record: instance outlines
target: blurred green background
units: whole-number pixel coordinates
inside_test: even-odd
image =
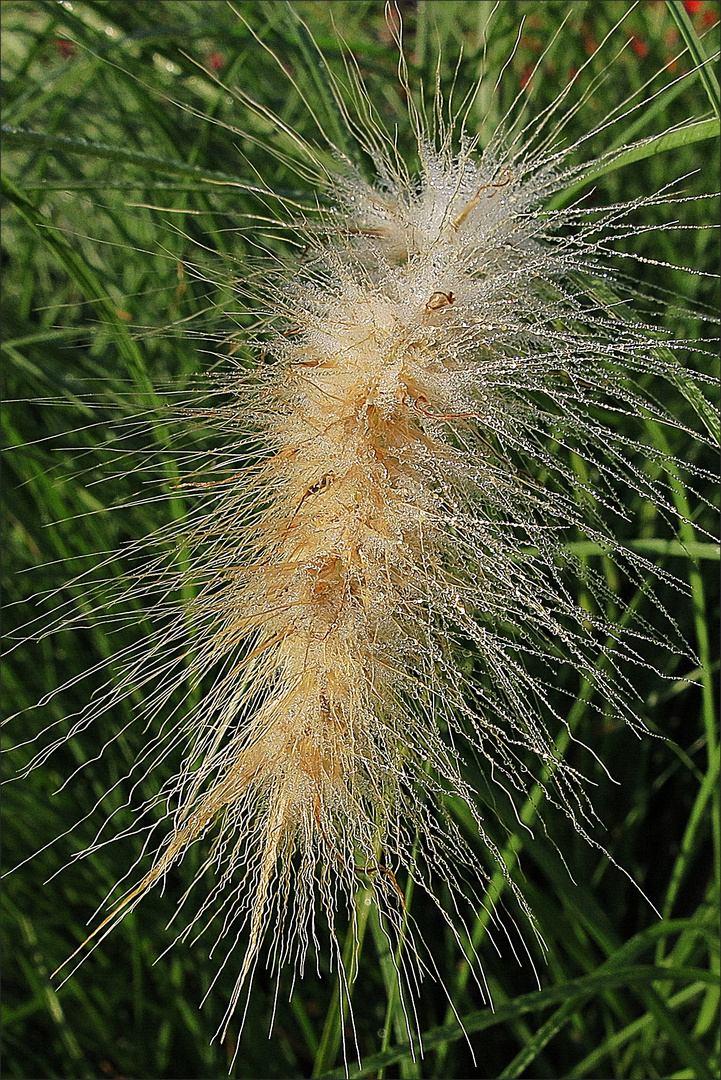
[[[317,193],[282,157],[295,154],[291,138],[237,100],[237,85],[327,154],[319,130],[366,167],[345,131],[312,40],[339,78],[351,54],[377,110],[413,164],[414,147],[396,74],[397,58],[382,2],[297,2],[308,33],[284,2],[34,2],[2,2],[4,155],[3,290],[4,445],[3,576],[7,638],[36,614],[85,604],[73,577],[183,511],[173,479],[219,439],[211,429],[144,420],[194,387],[199,373],[223,369],[224,357],[253,359],[239,335],[255,321],[241,297],[247,258],[256,252],[257,230],[247,216],[279,209],[235,184],[257,182],[310,206]],[[573,711],[574,733],[593,747],[619,785],[595,769],[593,800],[603,824],[595,835],[668,920],[661,923],[631,881],[550,812],[531,843],[509,809],[496,805],[489,826],[538,918],[546,955],[529,942],[543,990],[537,991],[532,966],[492,947],[479,920],[475,935],[496,1012],[484,1008],[447,928],[421,896],[412,909],[475,1051],[475,1064],[441,986],[427,980],[417,1006],[426,1049],[423,1061],[408,1052],[385,939],[371,916],[354,993],[356,1030],[367,1077],[706,1078],[718,1076],[718,744],[712,687],[717,671],[717,551],[701,532],[714,521],[678,472],[675,505],[690,521],[668,521],[629,492],[629,539],[657,543],[660,565],[692,587],[692,599],[658,588],[703,666],[666,654],[664,676],[635,673],[642,717],[659,737],[642,739],[582,702]],[[92,914],[139,854],[142,836],[109,845],[83,861],[74,860],[113,813],[113,832],[129,825],[122,782],[145,737],[131,726],[133,698],[4,791],[4,860],[7,869],[40,852],[6,880],[4,907],[4,1068],[6,1077],[226,1077],[237,1039],[238,1017],[225,1040],[211,1042],[236,979],[232,961],[198,1008],[218,969],[204,940],[164,952],[176,934],[169,920],[200,858],[196,852],[114,932],[60,991],[49,975],[85,937]],[[488,72],[467,123],[485,142],[525,84],[531,110],[541,110],[588,60],[581,88],[609,68],[568,123],[567,139],[587,133],[650,79],[649,103],[587,143],[583,156],[713,115],[714,78],[682,77],[693,65],[683,41],[697,58],[718,48],[718,3],[476,2],[400,3],[411,88],[452,85],[458,103],[484,68]],[[273,978],[259,969],[233,1076],[250,1078],[343,1075],[333,975],[321,954],[319,979],[311,962],[289,1005],[290,978],[284,975],[276,1009]],[[5,656],[3,701],[10,748],[54,723],[60,734],[104,678],[96,673],[46,701],[43,696],[144,634],[142,613],[120,634],[89,613],[85,628],[44,638]],[[672,147],[597,178],[598,204],[650,194],[680,176],[687,195],[716,189],[715,142],[689,135]],[[712,279],[622,258],[642,311],[691,341],[715,332],[696,312],[716,303]],[[668,229],[618,241],[641,256],[713,273],[718,259],[713,229]],[[643,210],[648,225],[712,223],[718,211],[707,199]],[[666,433],[679,460],[713,470],[715,457],[690,434]],[[611,588],[653,623],[656,609],[600,562]],[[34,748],[20,745],[6,761],[6,778],[29,762]],[[701,431],[700,416],[679,396],[679,421]],[[628,17],[596,57],[590,56],[623,14]],[[683,297],[686,314],[664,308],[663,297]],[[140,795],[151,797],[163,778],[146,778]],[[662,546],[679,536],[695,557]],[[681,359],[693,369],[707,363],[690,349]],[[110,576],[128,572],[122,555],[110,563]],[[250,28],[279,58],[292,84]],[[533,825],[534,804],[517,809]],[[713,502],[715,485],[695,482]],[[122,730],[106,756],[100,750]]]

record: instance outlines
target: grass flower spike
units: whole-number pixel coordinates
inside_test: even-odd
[[[211,349],[222,361],[204,381],[166,394],[136,379],[144,410],[119,422],[117,453],[132,455],[144,427],[160,446],[158,495],[130,498],[128,506],[167,505],[171,514],[150,535],[125,541],[124,571],[83,571],[29,640],[95,627],[143,629],[87,673],[91,688],[65,726],[25,760],[25,775],[67,749],[67,739],[128,709],[144,732],[133,765],[100,799],[116,800],[84,852],[97,859],[111,839],[143,848],[109,908],[74,954],[74,965],[153,895],[185,881],[177,906],[188,911],[176,937],[213,941],[206,998],[227,985],[218,1026],[232,1068],[243,1067],[233,1031],[254,1018],[251,991],[264,955],[277,990],[326,968],[338,985],[312,1075],[332,1067],[349,1007],[369,917],[389,1002],[384,1035],[422,1048],[426,1023],[415,1001],[423,986],[450,980],[425,924],[460,956],[476,1007],[493,1003],[483,947],[535,961],[546,953],[547,924],[516,865],[523,837],[546,835],[551,857],[578,838],[610,860],[587,789],[609,775],[594,729],[648,731],[647,707],[636,686],[667,672],[682,688],[707,661],[695,656],[679,604],[699,603],[698,586],[652,560],[659,543],[635,538],[635,518],[646,506],[667,545],[707,552],[709,468],[701,450],[681,474],[673,443],[714,418],[704,396],[705,345],[696,347],[697,373],[680,364],[673,353],[687,346],[653,319],[660,291],[609,269],[624,246],[644,245],[646,216],[701,204],[672,179],[652,192],[600,204],[589,182],[649,156],[650,144],[616,139],[661,92],[648,82],[572,138],[577,112],[611,77],[596,60],[614,54],[626,4],[579,68],[543,105],[526,102],[563,26],[552,36],[490,134],[476,119],[480,101],[493,114],[503,68],[488,98],[489,70],[452,104],[451,89],[420,90],[410,70],[395,7],[384,12],[396,45],[409,140],[387,129],[350,53],[338,45],[344,73],[334,71],[304,22],[305,4],[282,15],[337,130],[315,141],[222,75],[223,54],[214,52],[202,75],[278,141],[272,156],[318,192],[316,199],[265,181],[239,183],[250,208],[237,240],[247,251],[231,281],[200,254],[183,259],[182,274],[206,289],[224,291],[244,334],[218,333]],[[237,27],[265,64],[288,67],[263,33],[256,5],[240,4]],[[126,724],[113,721],[98,755],[124,754]],[[708,70],[688,12],[678,12],[697,65]],[[671,147],[703,136],[680,123],[663,135]],[[448,988],[446,1024],[463,1026],[461,1001]],[[347,1028],[343,1069],[365,1038]],[[290,67],[287,85],[308,105],[302,77]],[[543,802],[562,825],[540,825],[535,812]],[[666,270],[670,261],[637,253],[640,264]],[[239,123],[233,133],[250,147],[259,140]],[[714,443],[696,430],[696,447]]]

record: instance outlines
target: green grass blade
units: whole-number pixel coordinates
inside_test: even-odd
[[[548,205],[549,209],[558,209],[568,205],[579,192],[590,183],[614,171],[670,150],[676,150],[717,137],[720,131],[719,119],[711,119],[694,121],[657,136],[646,139],[602,160],[598,166],[587,171],[582,181],[573,184],[550,200]]]
[[[155,172],[186,176],[209,184],[229,186],[254,193],[269,194],[264,188],[244,183],[229,174],[193,165],[183,161],[176,161],[151,155],[119,146],[106,144],[94,140],[53,134],[2,125],[1,131],[6,147],[11,148],[15,147],[24,148],[37,147],[47,152],[62,151],[77,153],[85,157],[98,157],[110,162],[136,165],[151,173]]]
[[[714,985],[716,980],[713,974],[699,968],[666,968],[654,966],[634,965],[610,970],[606,969],[547,989],[519,996],[512,1001],[498,1006],[495,1010],[488,1009],[461,1016],[462,1028],[456,1022],[431,1029],[424,1034],[423,1043],[426,1051],[507,1022],[521,1016],[541,1011],[549,1006],[573,998],[578,1009],[589,998],[612,989],[645,985],[661,982]],[[349,1069],[349,1080],[370,1075],[382,1068],[400,1061],[408,1052],[408,1045],[402,1045],[383,1053],[370,1056],[364,1061],[361,1069],[354,1067]],[[318,1080],[344,1080],[345,1070],[337,1069],[319,1075]]]
[[[343,948],[342,961],[343,972],[339,972],[334,989],[314,1063],[312,1077],[316,1078],[324,1074],[337,1058],[344,1035],[343,1028],[343,1020],[347,1009],[346,990],[352,991],[352,976],[357,967],[361,955],[370,913],[373,906],[373,895],[371,890],[362,888],[356,893],[355,900],[356,920],[348,928]]]
[[[697,34],[692,21],[682,0],[666,0],[666,4],[676,24],[687,47],[694,64],[698,67],[698,73],[708,97],[710,105],[717,118],[721,118],[721,92],[714,68],[706,54],[702,43]]]
[[[602,1075],[600,1068],[601,1064],[608,1055],[643,1034],[646,1029],[652,1029],[651,1038],[655,1040],[658,1036],[654,1016],[649,1012],[608,1037],[605,1042],[575,1065],[568,1075],[568,1080],[581,1080],[588,1077]],[[668,1003],[670,1009],[678,1009],[685,1008],[702,994],[708,993],[708,988],[702,984],[691,984],[677,993],[670,996]],[[694,1076],[694,1070],[690,1068],[684,1072],[689,1078]]]

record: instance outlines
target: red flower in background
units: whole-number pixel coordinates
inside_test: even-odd
[[[212,52],[206,59],[206,63],[211,70],[217,73],[225,66],[225,58],[220,52]]]
[[[62,38],[56,38],[54,43],[57,50],[61,57],[65,59],[69,59],[77,55],[77,48],[73,41]]]
[[[687,12],[692,15],[700,9],[703,5],[703,0],[683,0],[683,5]]]
[[[525,89],[529,82],[532,76],[534,70],[533,65],[529,64],[530,65],[526,65],[521,74],[520,81],[520,85],[521,89]]]

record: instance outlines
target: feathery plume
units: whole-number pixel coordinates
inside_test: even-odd
[[[486,904],[489,930],[516,950],[528,949],[488,897],[496,873],[540,942],[532,908],[502,851],[476,776],[515,808],[530,799],[557,807],[590,845],[599,847],[586,770],[567,747],[579,740],[569,724],[570,692],[559,689],[570,664],[580,677],[580,701],[641,733],[647,728],[630,673],[658,651],[692,657],[672,616],[653,590],[689,590],[619,535],[630,491],[670,522],[678,519],[677,462],[664,444],[638,446],[641,424],[673,432],[685,425],[665,406],[659,386],[698,405],[703,378],[674,359],[674,337],[653,324],[643,298],[633,314],[634,284],[609,274],[610,254],[624,238],[642,237],[647,210],[684,201],[680,184],[604,207],[587,194],[589,181],[630,158],[627,144],[588,158],[584,147],[645,105],[639,94],[569,145],[565,127],[584,99],[573,77],[548,107],[530,115],[520,94],[489,139],[467,121],[486,76],[454,112],[439,87],[427,108],[407,70],[395,9],[389,9],[418,166],[411,169],[347,54],[345,82],[312,55],[358,154],[329,137],[321,152],[245,92],[234,95],[283,136],[277,156],[317,182],[321,195],[315,207],[258,182],[254,193],[271,209],[255,218],[258,252],[233,291],[255,320],[246,337],[257,360],[228,360],[203,387],[151,416],[166,431],[207,427],[218,433],[211,452],[179,468],[166,493],[186,507],[152,535],[128,543],[126,577],[84,585],[78,615],[62,606],[35,637],[97,619],[120,626],[141,614],[150,628],[108,662],[110,676],[60,738],[39,750],[26,771],[45,763],[51,752],[129,698],[148,735],[131,774],[133,791],[157,764],[161,781],[137,809],[124,835],[144,835],[139,875],[87,939],[97,944],[195,851],[194,888],[200,895],[179,937],[194,937],[211,924],[227,957],[241,941],[243,956],[221,1028],[224,1038],[238,1004],[243,1014],[261,951],[278,979],[287,965],[304,974],[308,950],[326,937],[349,1007],[352,977],[337,926],[359,927],[355,899],[361,881],[390,943],[410,1037],[422,1036],[412,999],[422,978],[439,976],[433,952],[414,928],[408,890],[424,890],[475,973],[481,1001],[491,1002],[473,947],[473,918]],[[614,577],[632,584],[653,615],[632,610],[608,585]],[[588,551],[614,569],[597,571]],[[604,764],[587,742],[585,760]],[[290,236],[294,254],[278,253]],[[688,471],[703,483],[703,465]]]

